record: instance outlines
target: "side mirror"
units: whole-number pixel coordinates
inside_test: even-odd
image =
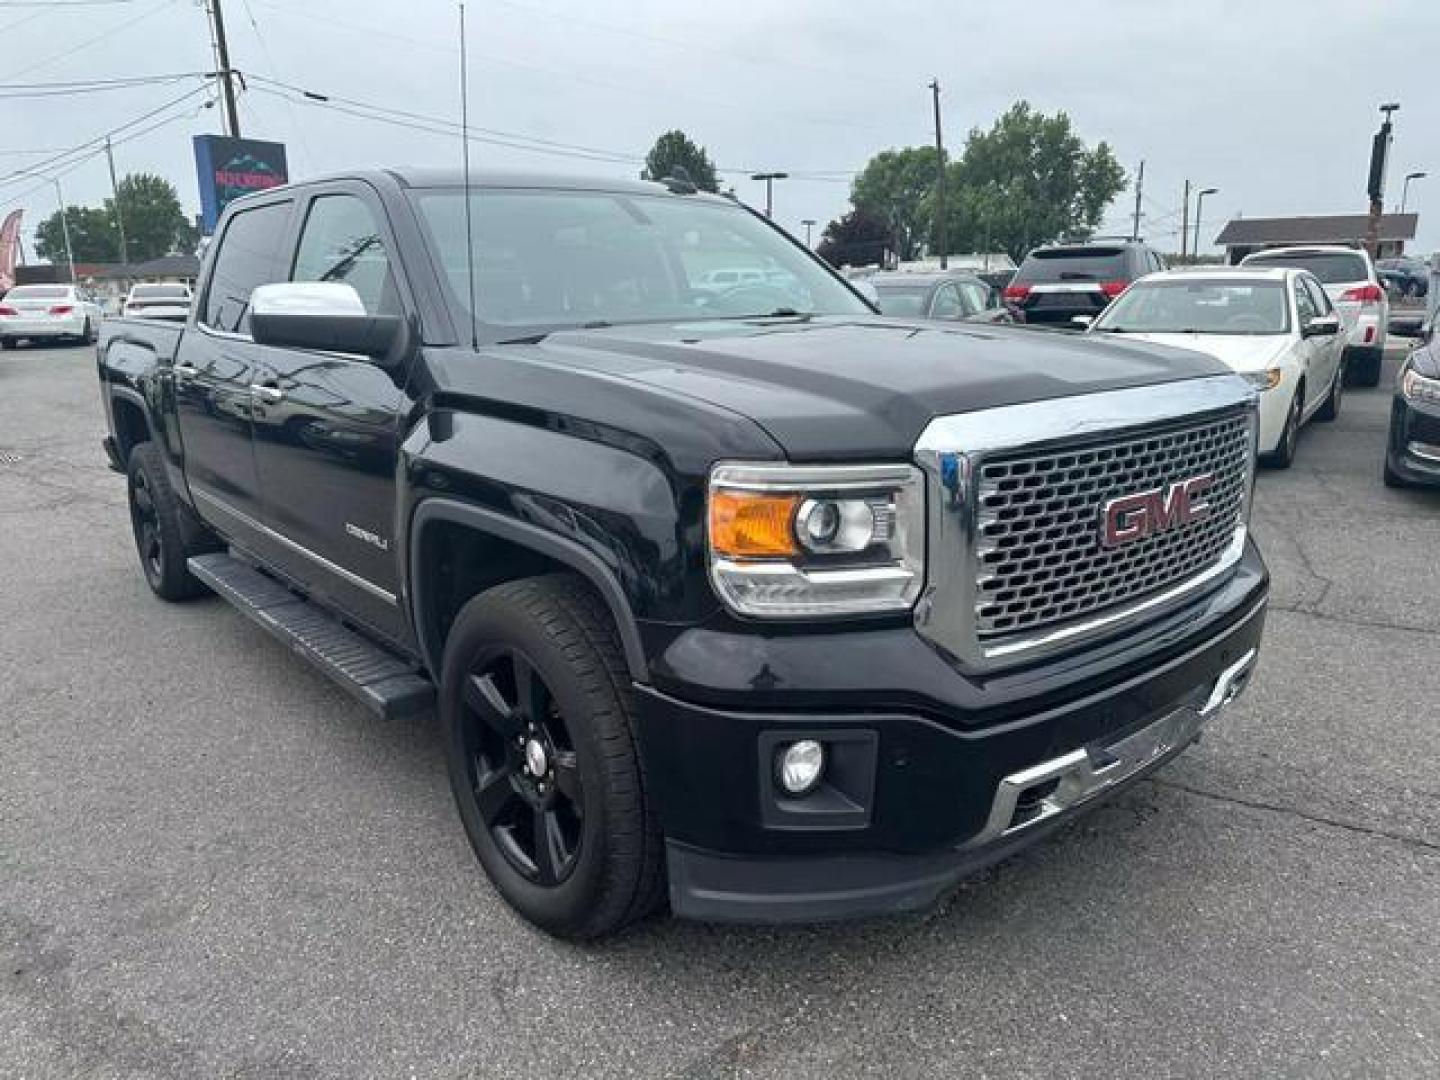
[[[1070,323],[1073,328],[1081,330],[1088,330],[1094,321],[1094,317],[1086,315],[1076,315],[1071,318]]]
[[[251,334],[256,344],[359,355],[378,361],[385,358],[393,349],[401,334],[403,323],[399,317],[369,315],[353,286],[344,283],[322,282],[291,282],[258,286],[251,296]]]
[[[1333,336],[1339,333],[1341,328],[1340,318],[1336,315],[1314,316],[1302,329],[1302,338],[1316,337]]]

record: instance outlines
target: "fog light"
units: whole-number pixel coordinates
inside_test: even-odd
[[[788,746],[779,754],[778,771],[780,786],[791,796],[802,796],[813,790],[819,783],[825,765],[825,755],[823,746],[815,740],[801,740]]]

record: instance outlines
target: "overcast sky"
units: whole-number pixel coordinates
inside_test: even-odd
[[[1440,79],[1435,78],[1440,0],[869,0],[584,0],[469,0],[473,126],[601,153],[570,157],[492,144],[476,146],[477,163],[632,176],[657,133],[679,126],[707,148],[745,201],[763,202],[763,187],[745,175],[762,167],[800,174],[776,187],[776,217],[799,234],[804,217],[824,223],[845,209],[849,176],[877,151],[933,139],[928,80],[942,81],[946,142],[953,149],[1020,97],[1047,111],[1066,110],[1086,142],[1108,141],[1130,174],[1145,159],[1144,233],[1166,250],[1176,250],[1183,180],[1221,189],[1206,202],[1202,251],[1228,217],[1364,212],[1366,163],[1380,101],[1400,101],[1386,210],[1398,204],[1403,174],[1424,169],[1435,177],[1412,184],[1410,206],[1422,212],[1418,251],[1440,250]],[[72,148],[151,111],[200,85],[196,80],[36,99],[10,96],[18,84],[204,71],[214,67],[206,16],[199,0],[0,0],[0,211],[25,206],[28,230],[56,207],[53,185],[13,174],[51,156],[18,152]],[[456,8],[450,0],[223,0],[235,68],[329,95],[451,121],[458,115]],[[356,166],[459,163],[457,140],[283,100],[254,80],[240,102],[244,134],[288,143],[292,179]],[[115,146],[118,170],[159,172],[174,181],[191,213],[199,204],[189,135],[220,130],[221,116],[200,93],[115,136],[119,141],[171,116],[177,119]],[[96,203],[109,192],[103,155],[80,164],[61,177],[69,202]],[[1106,229],[1128,229],[1133,189],[1111,207]]]

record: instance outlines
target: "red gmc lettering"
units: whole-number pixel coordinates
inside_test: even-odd
[[[1119,497],[1106,503],[1103,510],[1101,526],[1101,540],[1104,547],[1114,547],[1202,520],[1210,514],[1211,506],[1205,496],[1215,484],[1213,475],[1207,474],[1171,484],[1165,488]]]

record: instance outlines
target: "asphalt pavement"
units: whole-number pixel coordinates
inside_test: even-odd
[[[1394,355],[1381,391],[1350,391],[1339,422],[1305,430],[1294,469],[1261,476],[1254,522],[1276,585],[1261,667],[1248,696],[1193,749],[1157,777],[966,885],[926,916],[814,929],[735,929],[656,920],[615,941],[581,948],[552,941],[518,921],[488,887],[454,815],[433,725],[383,726],[218,600],[167,606],[148,594],[132,552],[122,478],[104,469],[93,349],[23,349],[0,359],[0,1078],[355,1078],[508,1076],[1435,1077],[1440,1067],[1440,494],[1387,491],[1379,478]]]

